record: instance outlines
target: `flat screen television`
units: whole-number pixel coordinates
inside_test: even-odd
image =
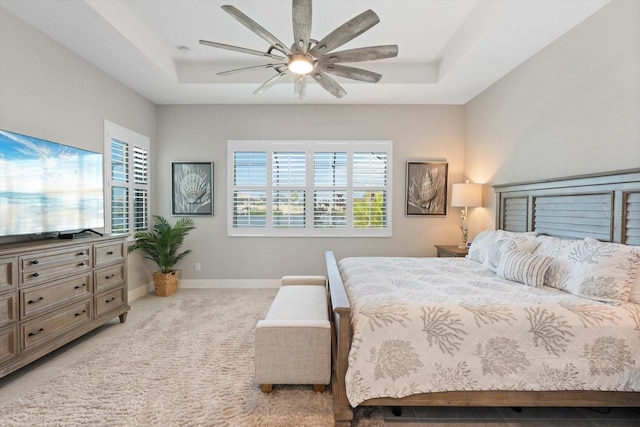
[[[72,232],[87,229],[104,228],[103,179],[102,154],[3,130],[0,130],[0,236],[15,236],[31,234]]]

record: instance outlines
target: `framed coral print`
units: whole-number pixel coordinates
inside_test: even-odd
[[[180,162],[176,161],[171,163],[172,195],[172,215],[177,216],[209,215],[213,215],[213,162]]]
[[[442,216],[446,215],[447,209],[447,201],[448,163],[444,162],[415,162],[407,161],[406,182],[406,215],[410,216],[417,215],[437,215]]]

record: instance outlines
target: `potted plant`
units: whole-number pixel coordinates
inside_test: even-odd
[[[152,231],[140,231],[135,233],[134,238],[135,242],[127,248],[129,253],[138,249],[144,253],[143,257],[154,261],[160,268],[160,272],[154,272],[153,276],[156,295],[161,296],[168,296],[176,293],[179,277],[179,272],[171,268],[192,251],[188,250],[179,252],[185,237],[195,227],[192,219],[187,217],[179,219],[174,227],[162,216],[153,215],[154,226]]]

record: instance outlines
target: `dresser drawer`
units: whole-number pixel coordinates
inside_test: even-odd
[[[73,299],[80,299],[88,297],[91,293],[92,285],[92,274],[87,274],[71,278],[54,281],[49,284],[27,288],[20,291],[20,314],[22,320],[26,319],[63,305]]]
[[[88,321],[91,319],[91,299],[86,300],[59,309],[47,315],[22,323],[21,329],[22,349],[27,350],[49,339],[62,334],[67,331]]]
[[[21,272],[20,281],[20,286],[28,286],[59,278],[67,277],[91,270],[92,268],[91,250],[89,245],[42,253],[37,255],[20,257]]]
[[[0,362],[3,362],[17,356],[18,352],[17,339],[17,325],[15,325],[10,327],[0,328]]]
[[[117,308],[126,304],[125,292],[125,288],[121,287],[97,296],[96,295],[95,300],[96,318],[97,318]]]
[[[17,288],[18,270],[18,257],[12,257],[10,258],[0,258],[0,292],[9,291]]]
[[[0,328],[13,323],[17,322],[16,313],[16,299],[13,293],[6,295],[0,295]]]
[[[94,245],[94,265],[98,267],[124,261],[126,253],[126,250],[124,242],[118,242],[116,243],[107,243]]]
[[[106,290],[112,288],[122,285],[124,282],[124,264],[114,266],[93,271],[94,272],[95,294]]]

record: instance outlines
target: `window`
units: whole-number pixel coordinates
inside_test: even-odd
[[[105,233],[125,234],[149,229],[149,151],[150,145],[149,138],[109,122],[105,120],[105,160],[104,164],[105,188],[105,210],[106,214]]]
[[[391,236],[391,173],[392,141],[228,141],[228,234],[235,236]]]

